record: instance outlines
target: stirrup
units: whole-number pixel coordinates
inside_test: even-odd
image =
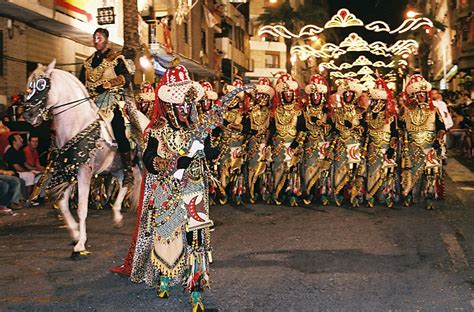
[[[160,283],[159,287],[157,287],[156,291],[159,298],[165,299],[169,298],[169,277],[167,276],[161,276],[160,279]]]
[[[204,312],[204,305],[202,301],[201,293],[198,291],[192,291],[190,299],[192,307],[192,312]]]

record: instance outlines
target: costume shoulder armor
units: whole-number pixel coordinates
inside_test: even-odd
[[[123,60],[124,58],[121,52],[117,51],[113,51],[111,50],[107,56],[107,58],[106,56],[107,61],[113,61],[118,58],[121,57]]]

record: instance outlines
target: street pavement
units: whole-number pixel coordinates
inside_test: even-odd
[[[473,175],[474,163],[452,158],[448,160],[446,186],[448,190],[446,200],[437,202],[435,211],[428,211],[419,206],[408,208],[399,205],[392,209],[383,207],[351,209],[347,207],[322,206],[297,207],[254,205],[211,207],[211,215],[216,225],[213,233],[214,261],[211,267],[211,289],[204,293],[206,308],[222,311],[466,311],[474,311],[474,248]],[[128,249],[136,216],[130,211],[125,213],[125,226],[119,229],[113,228],[111,210],[91,210],[88,219],[88,248],[92,253],[87,260],[73,261],[69,259],[72,247],[65,227],[58,218],[55,210],[47,206],[16,211],[16,215],[0,217],[0,311],[183,311],[190,310],[186,294],[178,287],[173,288],[169,300],[158,299],[153,290],[112,273],[108,269],[121,263]]]

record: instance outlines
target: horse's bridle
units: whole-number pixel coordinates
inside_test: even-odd
[[[25,113],[32,115],[39,115],[45,122],[51,117],[50,111],[56,109],[63,107],[68,107],[60,111],[52,114],[54,117],[85,102],[86,102],[93,97],[87,97],[79,99],[69,102],[58,105],[55,105],[50,108],[46,108],[46,104],[51,86],[51,82],[49,76],[39,76],[37,79],[30,82],[28,90],[29,91],[26,97],[25,108]]]
[[[25,109],[25,113],[29,115],[39,115],[45,121],[49,119],[49,109],[45,106],[51,86],[50,82],[50,78],[46,76],[39,76],[37,80],[32,80],[29,84],[28,89],[28,93],[26,96]]]

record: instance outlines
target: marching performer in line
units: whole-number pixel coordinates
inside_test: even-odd
[[[402,195],[404,198],[404,205],[409,206],[414,202],[424,202],[425,209],[433,209],[433,200],[438,198],[441,184],[441,166],[440,149],[442,140],[445,133],[445,128],[442,117],[436,107],[433,105],[430,93],[431,85],[423,76],[417,74],[410,77],[406,87],[405,91],[409,98],[407,104],[404,108],[403,114],[401,118],[404,133],[402,157],[402,171],[401,176]]]
[[[211,161],[207,162],[210,172],[209,189],[210,205],[214,204],[217,196],[218,186],[218,180],[217,182],[218,172],[216,159],[219,154],[220,147],[218,138],[220,133],[222,124],[220,119],[215,119],[215,125],[211,125],[212,129],[206,139],[206,146],[210,146],[208,153],[212,153]],[[203,122],[212,116],[217,117],[213,106],[221,107],[222,103],[218,99],[218,95],[212,86],[208,81],[202,80],[199,84],[204,88],[205,92],[197,107],[200,121]]]
[[[364,108],[359,106],[358,101],[362,94],[363,86],[355,80],[351,79],[344,79],[338,88],[337,93],[339,99],[336,103],[335,107],[334,120],[336,131],[338,135],[338,140],[335,151],[334,169],[333,186],[336,205],[340,206],[346,196],[353,207],[358,207],[362,199],[364,167],[362,163],[366,148],[365,131],[366,130],[365,123]]]
[[[245,159],[246,144],[244,126],[247,110],[246,100],[248,99],[244,92],[240,92],[232,101],[224,114],[223,131],[220,138],[221,153],[218,160],[219,180],[220,182],[219,189],[221,197],[219,201],[223,205],[227,203],[229,195],[236,204],[241,204],[241,197],[245,190],[245,185],[243,167]],[[242,80],[236,79],[232,84],[227,86],[227,93],[235,89],[243,86]]]
[[[329,103],[328,98],[329,86],[325,78],[318,74],[314,74],[311,78],[309,84],[304,88],[307,95],[307,102],[303,112],[307,134],[307,140],[305,144],[303,162],[304,188],[304,204],[310,204],[316,192],[323,205],[329,205],[331,191],[330,174],[333,150],[335,142],[332,119],[334,113]]]
[[[398,136],[395,101],[393,93],[387,86],[385,82],[382,78],[378,78],[375,82],[374,88],[370,89],[370,105],[367,112],[366,117],[368,137],[368,148],[366,160],[366,170],[367,174],[366,181],[366,198],[368,207],[373,207],[376,199],[385,203],[390,209],[393,205],[396,198],[396,157],[395,153],[398,148]]]
[[[269,145],[270,133],[269,127],[271,118],[271,105],[275,92],[268,78],[260,78],[257,83],[254,97],[249,108],[249,112],[250,132],[248,140],[248,184],[250,203],[256,203],[256,196],[261,196],[263,200],[269,202],[272,188],[270,164],[271,162],[271,146]]]
[[[283,74],[278,79],[275,85],[276,93],[276,108],[274,112],[274,118],[270,124],[273,143],[273,180],[274,184],[273,191],[274,200],[277,205],[281,205],[286,196],[288,196],[290,206],[295,206],[298,204],[297,199],[302,193],[302,189],[300,173],[300,167],[303,154],[303,144],[305,140],[305,123],[299,97],[299,88],[298,84],[290,74]]]

